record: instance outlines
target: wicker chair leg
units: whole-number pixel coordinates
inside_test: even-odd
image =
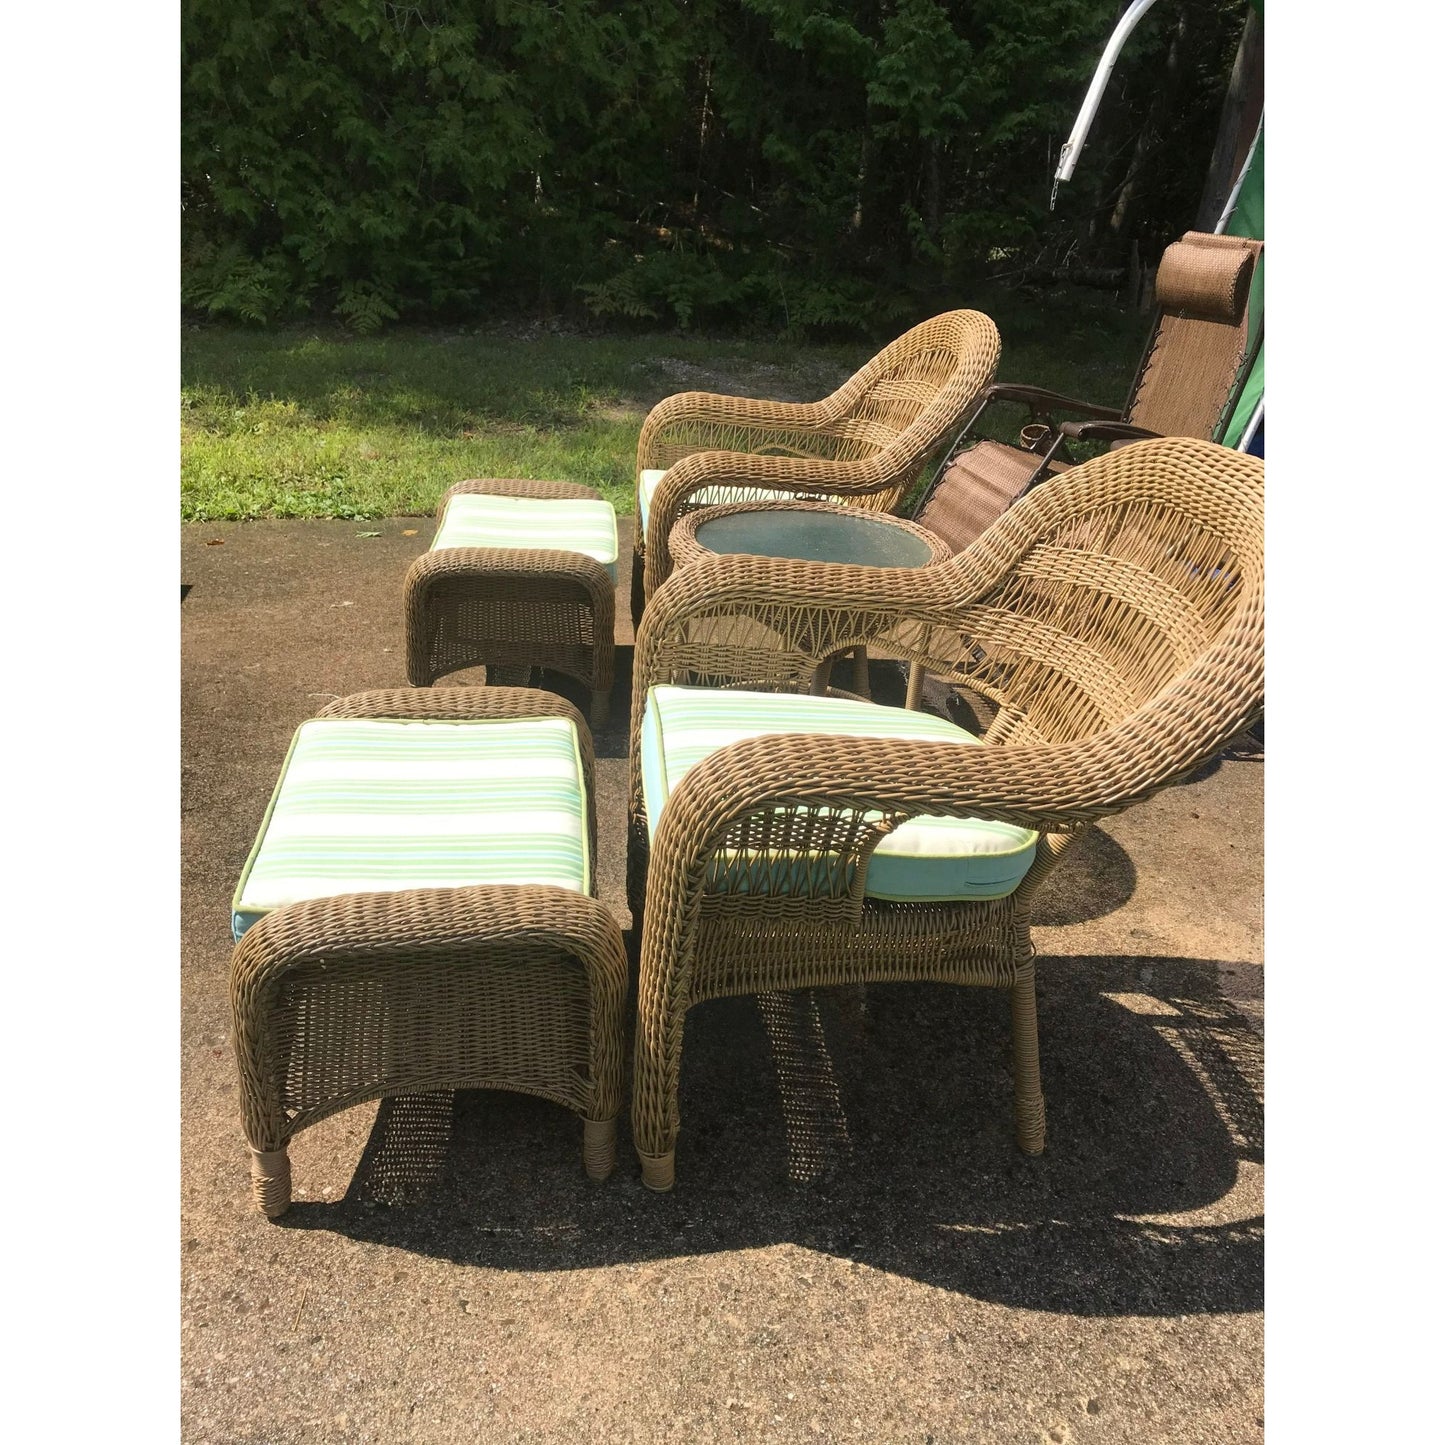
[[[909,669],[905,702],[905,710],[916,711],[920,710],[920,706],[925,670],[919,662],[911,662]]]
[[[275,1218],[285,1213],[291,1204],[291,1174],[288,1154],[284,1145],[280,1150],[266,1151],[252,1149],[251,1170],[253,1196],[257,1205],[268,1218]]]
[[[869,675],[869,658],[866,646],[860,646],[854,649],[852,657],[852,692],[866,699],[871,698]]]
[[[607,725],[610,715],[610,690],[599,687],[593,689],[589,717],[589,721],[593,730],[600,730]]]
[[[1034,966],[1030,962],[1020,969],[1011,990],[1014,1067],[1014,1102],[1016,1137],[1019,1148],[1026,1154],[1037,1155],[1043,1153],[1045,1137],[1045,1110],[1040,1074]]]
[[[639,1149],[637,1153],[641,1165],[642,1182],[648,1189],[658,1192],[666,1192],[672,1190],[675,1174],[674,1166],[675,1150],[669,1150],[663,1155],[647,1155]]]
[[[643,1183],[648,1189],[664,1193],[673,1187],[675,1146],[679,1130],[679,1096],[683,1030],[682,1019],[668,1003],[669,980],[648,967],[656,946],[645,927],[639,971],[638,1015],[634,1040],[634,1071],[631,1120],[634,1147],[641,1166]]]
[[[583,1151],[584,1167],[589,1178],[598,1181],[607,1179],[616,1165],[616,1140],[617,1136],[616,1117],[603,1120],[584,1119]]]

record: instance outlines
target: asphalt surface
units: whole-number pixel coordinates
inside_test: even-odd
[[[900,985],[705,1004],[688,1016],[677,1190],[665,1197],[643,1191],[624,1125],[619,1170],[602,1186],[584,1178],[577,1121],[544,1101],[476,1092],[408,1098],[347,1110],[291,1145],[296,1204],[274,1224],[252,1207],[228,1026],[229,900],[295,726],[336,695],[405,683],[399,592],[408,562],[430,542],[430,520],[195,524],[183,527],[182,1408],[186,1442],[723,1441],[1236,1442],[1263,1438],[1262,759],[1244,749],[1092,833],[1063,864],[1038,908],[1039,1002],[1049,1146],[1040,1160],[1024,1159],[1011,1140],[1007,997],[980,990]],[[625,751],[630,632],[622,595],[613,723],[597,737],[601,893],[624,926]],[[572,683],[545,677],[542,684],[583,701]]]

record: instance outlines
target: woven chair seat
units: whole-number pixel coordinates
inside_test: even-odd
[[[870,703],[823,697],[760,693],[737,690],[658,686],[649,690],[641,729],[641,768],[649,834],[654,837],[668,798],[690,769],[725,746],[748,738],[805,734],[830,737],[930,741],[977,746],[979,739],[944,718]],[[1034,859],[1038,834],[1009,824],[973,818],[916,817],[882,838],[867,867],[864,890],[866,897],[908,903],[1004,898],[1016,889]],[[732,857],[714,874],[713,885],[723,890],[752,893],[803,891],[815,885],[830,859],[802,848],[751,859]]]
[[[835,502],[847,500],[833,495],[810,492],[779,491],[772,488],[724,485],[720,484],[702,489],[694,494],[692,500],[695,505],[705,507],[728,505],[746,502],[778,502],[800,500]],[[640,472],[637,497],[641,532],[645,535],[652,502],[657,486],[666,474],[666,469],[647,469]]]

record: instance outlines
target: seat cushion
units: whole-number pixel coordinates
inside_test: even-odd
[[[941,717],[868,703],[819,697],[666,686],[649,689],[642,725],[642,773],[649,834],[654,835],[668,797],[689,769],[721,747],[745,739],[784,733],[936,741],[977,747],[980,740]],[[917,817],[899,826],[879,843],[869,862],[865,891],[868,897],[899,902],[937,902],[1004,897],[1016,888],[1034,858],[1038,834],[1005,823],[976,819]],[[784,892],[789,870],[773,870],[762,887],[755,878],[737,880],[742,891],[765,891],[782,879]]]
[[[540,499],[461,493],[449,498],[431,550],[458,547],[487,547],[521,549],[565,550],[583,553],[604,565],[615,585],[617,574],[618,541],[615,509],[602,499]]]
[[[545,884],[587,894],[590,875],[583,774],[575,726],[562,718],[455,721],[313,719],[298,729],[233,900],[233,935],[237,939],[264,914],[295,901],[350,893],[483,884]]]
[[[717,485],[703,488],[691,499],[698,506],[711,506],[753,501],[789,501],[798,499],[846,503],[848,498],[809,492],[780,491],[776,489],[754,486]],[[645,539],[651,503],[658,484],[665,473],[665,469],[644,469],[639,473],[638,501],[642,535]]]

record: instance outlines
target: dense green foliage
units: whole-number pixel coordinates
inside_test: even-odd
[[[1054,274],[1061,266],[1119,270],[1135,250],[1150,265],[1168,240],[1193,223],[1245,0],[1176,0],[1151,12],[1125,53],[1075,181],[1048,211],[1052,167],[1119,6],[1110,0],[424,0],[183,0],[183,302],[195,312],[257,320],[322,311],[363,332],[393,319],[579,309],[652,323],[897,327],[949,301],[984,275]]]

